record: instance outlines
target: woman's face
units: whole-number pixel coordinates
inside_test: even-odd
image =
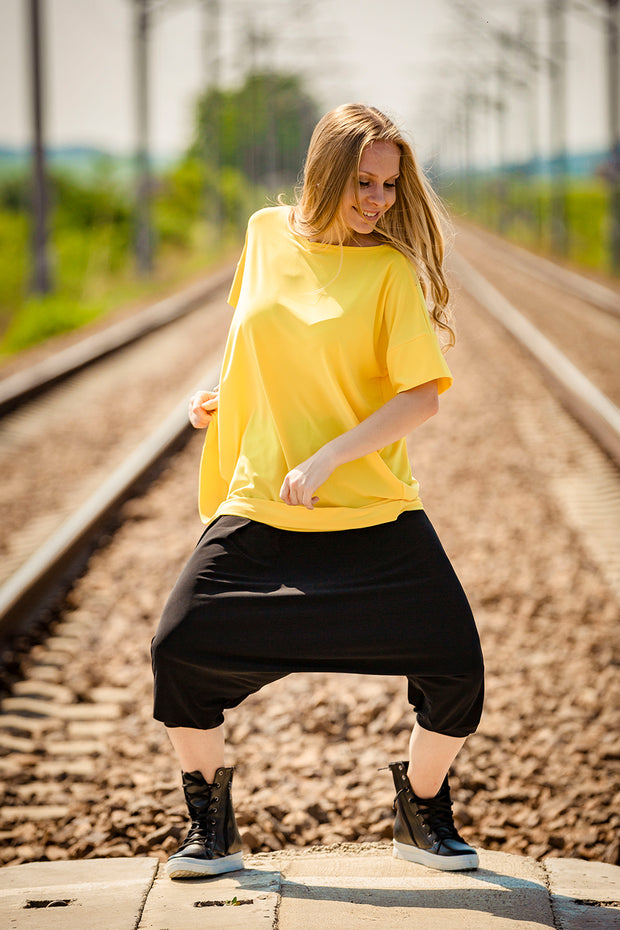
[[[377,142],[369,144],[363,151],[360,162],[357,184],[357,191],[361,212],[358,208],[356,197],[356,179],[351,180],[343,197],[341,208],[342,218],[351,231],[359,235],[371,235],[379,219],[393,206],[396,196],[395,184],[399,174],[400,150],[393,142]]]

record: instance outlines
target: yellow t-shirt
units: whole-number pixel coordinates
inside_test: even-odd
[[[399,392],[436,379],[440,394],[453,382],[429,319],[419,282],[409,260],[391,246],[351,247],[313,243],[289,231],[287,206],[262,209],[252,216],[228,301],[235,309],[223,361],[218,410],[207,431],[201,463],[199,504],[201,519],[206,523],[224,514],[241,516],[287,530],[304,531],[343,530],[393,521],[405,510],[422,509],[417,480],[412,477],[405,439],[337,468],[316,493],[320,499],[313,510],[283,503],[278,494],[285,475],[332,439],[357,425]]]

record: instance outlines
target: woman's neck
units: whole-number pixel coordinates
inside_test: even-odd
[[[343,245],[347,246],[362,247],[368,247],[382,244],[382,240],[373,233],[367,235],[363,234],[353,233],[352,236],[344,241]]]
[[[383,239],[374,233],[366,234],[357,233],[351,230],[349,235],[341,242],[335,233],[328,229],[317,236],[308,235],[308,232],[298,220],[297,211],[293,209],[289,221],[290,228],[297,235],[307,239],[311,242],[329,245],[342,245],[348,247],[369,247],[383,244]]]

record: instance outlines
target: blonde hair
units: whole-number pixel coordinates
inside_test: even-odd
[[[396,198],[394,204],[380,219],[375,228],[375,235],[405,255],[415,268],[434,323],[444,336],[447,346],[454,345],[455,335],[450,323],[449,290],[443,268],[445,245],[442,225],[447,224],[447,217],[441,202],[430,186],[416,160],[413,150],[393,122],[376,108],[358,104],[345,104],[329,112],[319,121],[312,135],[304,168],[303,183],[288,219],[293,231],[309,239],[322,240],[328,234],[330,240],[343,244],[351,234],[341,216],[341,202],[352,177],[357,182],[361,157],[365,148],[373,142],[391,142],[400,150],[400,173],[396,185]]]

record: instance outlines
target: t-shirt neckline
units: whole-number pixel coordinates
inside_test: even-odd
[[[341,249],[356,252],[364,252],[384,248],[391,248],[390,243],[378,243],[374,245],[368,246],[347,245],[335,243],[326,243],[318,241],[314,241],[295,233],[289,229],[289,234],[301,245],[308,248],[313,251],[318,251],[335,250],[340,251]]]
[[[327,243],[311,240],[293,231],[290,227],[286,218],[286,229],[289,235],[302,246],[314,251],[335,250],[339,251],[342,249],[349,251],[362,252],[384,248],[392,248],[389,243],[382,242],[369,246],[347,245],[335,243]]]

